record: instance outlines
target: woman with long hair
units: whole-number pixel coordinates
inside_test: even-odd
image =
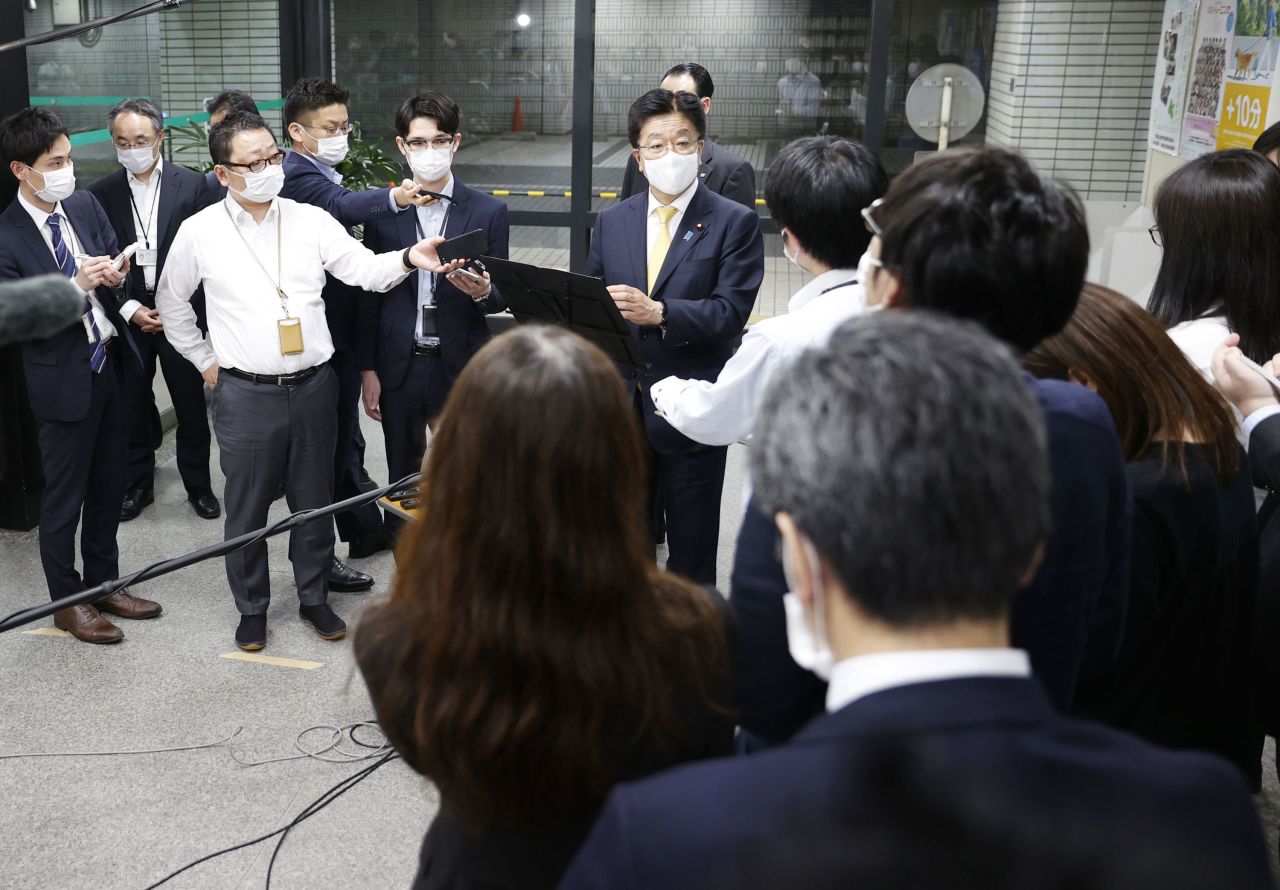
[[[471,360],[451,391],[426,460],[421,484],[423,516],[402,534],[397,549],[398,571],[387,603],[369,609],[356,632],[356,654],[385,732],[409,765],[437,784],[442,806],[424,841],[416,887],[553,888],[587,834],[611,785],[692,760],[731,753],[734,724],[729,710],[730,669],[724,610],[717,596],[656,568],[645,522],[646,456],[638,418],[614,364],[594,345],[557,327],[526,326],[493,340]]]
[[[1258,580],[1258,538],[1250,473],[1237,437],[1234,415],[1222,396],[1200,376],[1151,315],[1116,291],[1088,284],[1067,327],[1026,354],[1023,364],[1037,377],[1074,380],[1095,390],[1111,409],[1124,453],[1134,501],[1130,592],[1124,637],[1117,660],[1106,676],[1087,678],[1078,690],[1075,712],[1132,732],[1162,746],[1212,751],[1238,764],[1255,789],[1259,783],[1262,736],[1252,697],[1254,667],[1250,657]]]
[[[1153,237],[1163,248],[1163,257],[1148,307],[1203,376],[1211,380],[1210,360],[1214,351],[1233,330],[1240,335],[1242,352],[1261,363],[1280,351],[1280,244],[1275,237],[1280,228],[1280,170],[1258,152],[1240,149],[1201,155],[1163,181],[1155,197]]]

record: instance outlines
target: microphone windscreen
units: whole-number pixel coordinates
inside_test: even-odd
[[[69,278],[59,274],[50,274],[41,276],[0,283],[0,346],[49,337],[80,321],[85,308],[85,295]]]

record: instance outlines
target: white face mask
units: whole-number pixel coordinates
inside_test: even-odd
[[[268,203],[278,196],[283,187],[285,180],[283,165],[268,165],[265,169],[257,173],[249,172],[244,173],[245,185],[244,190],[228,189],[250,203]]]
[[[117,158],[122,167],[134,174],[139,175],[153,168],[158,159],[158,155],[153,148],[141,148],[123,149],[117,148]]]
[[[813,613],[811,618],[795,591],[796,585],[789,561],[789,547],[783,546],[783,568],[789,590],[784,597],[789,651],[796,664],[825,681],[830,681],[836,661],[827,636],[825,625],[824,592],[820,560],[816,550],[806,538],[801,540],[809,563],[813,588]]]
[[[405,155],[413,175],[421,183],[434,183],[445,177],[450,169],[455,147],[451,146],[446,149],[427,148],[406,151]]]
[[[42,177],[44,187],[36,190],[34,183],[28,180],[36,196],[43,201],[55,204],[68,198],[75,192],[76,186],[73,163],[69,162],[61,169],[42,173],[33,169],[31,171]]]
[[[349,142],[348,135],[343,135],[318,139],[316,141],[316,148],[312,155],[319,161],[330,166],[334,166],[345,160],[349,152]]]
[[[782,231],[782,248],[784,257],[803,271],[803,267],[798,263],[798,254],[794,255],[788,252],[787,247],[788,238],[786,236],[790,233],[784,228]]]
[[[678,195],[684,192],[696,179],[700,163],[700,154],[696,152],[686,155],[681,154],[669,149],[662,157],[652,160],[645,160],[644,173],[651,185],[667,195]]]

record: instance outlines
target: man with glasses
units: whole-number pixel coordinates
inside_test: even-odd
[[[457,264],[440,265],[432,238],[400,251],[375,256],[347,234],[328,212],[278,196],[284,181],[283,156],[264,120],[256,115],[232,113],[211,131],[210,148],[220,182],[228,187],[228,198],[194,215],[179,229],[157,292],[157,306],[169,341],[197,368],[213,391],[212,416],[225,478],[226,537],[232,538],[266,526],[269,507],[282,480],[291,511],[321,508],[332,503],[337,420],[338,380],[329,363],[334,354],[322,293],[327,272],[356,287],[385,293],[416,268],[447,275]],[[314,520],[292,531],[289,551],[304,621],[327,641],[345,636],[345,624],[326,603],[335,536],[331,522]],[[266,542],[260,541],[226,556],[228,581],[241,617],[235,642],[251,652],[265,646],[270,588]],[[189,298],[202,283],[206,294],[209,340],[202,339]]]
[[[220,515],[220,505],[212,490],[209,466],[211,441],[203,384],[199,374],[168,343],[155,308],[155,290],[177,230],[187,218],[217,200],[201,175],[178,165],[163,163],[160,150],[165,136],[162,112],[152,99],[123,99],[106,115],[121,169],[95,181],[88,188],[101,202],[120,245],[137,244],[120,314],[138,328],[133,337],[143,360],[142,374],[125,377],[130,390],[129,464],[120,521],[134,520],[153,499],[157,418],[152,383],[158,361],[177,416],[176,461],[190,503],[199,517],[213,520]],[[203,299],[199,294],[194,302],[203,328]]]
[[[280,196],[324,209],[350,232],[351,226],[371,224],[421,200],[411,182],[396,188],[353,192],[344,187],[335,167],[346,158],[351,128],[348,109],[349,93],[334,83],[316,78],[303,78],[291,88],[285,98],[283,117],[293,149],[284,162],[285,183]],[[339,381],[337,446],[334,457],[334,500],[343,500],[361,493],[360,482],[366,476],[363,466],[364,441],[359,431],[360,376],[355,361],[357,310],[360,292],[329,275],[323,294],[328,324],[335,351],[331,364]],[[370,504],[334,516],[339,539],[348,544],[350,558],[366,557],[390,546],[378,506]],[[335,554],[329,572],[330,590],[357,591],[371,589],[375,579],[348,566]]]
[[[624,370],[635,392],[650,448],[651,494],[665,516],[652,515],[656,529],[664,516],[669,549],[668,568],[703,584],[716,582],[720,511],[727,447],[703,445],[681,434],[656,413],[650,391],[653,382],[671,376],[694,380],[714,380],[729,359],[755,302],[764,271],[763,242],[756,213],[701,186],[698,173],[705,129],[705,111],[695,94],[658,89],[647,92],[634,102],[628,114],[628,131],[637,163],[649,182],[649,190],[609,208],[598,217],[587,263],[586,274],[603,278],[623,318],[629,322],[644,359],[644,368]]]
[[[460,271],[448,276],[413,274],[384,297],[363,293],[358,335],[357,360],[363,379],[365,413],[382,424],[391,479],[399,479],[419,469],[424,451],[426,430],[441,410],[452,385],[468,361],[491,338],[485,316],[503,310],[505,303],[483,274],[478,281]],[[508,208],[504,201],[467,187],[452,173],[452,163],[462,139],[459,106],[449,97],[437,92],[426,92],[403,101],[396,115],[397,145],[422,192],[432,197],[431,204],[365,226],[365,243],[373,251],[401,249],[425,236],[440,234],[449,239],[480,228],[486,232],[490,257],[507,258],[509,238]]]

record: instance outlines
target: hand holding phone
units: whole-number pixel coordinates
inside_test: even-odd
[[[138,249],[138,243],[136,242],[127,246],[112,262],[112,266],[116,271],[120,271],[128,259],[133,256]]]

